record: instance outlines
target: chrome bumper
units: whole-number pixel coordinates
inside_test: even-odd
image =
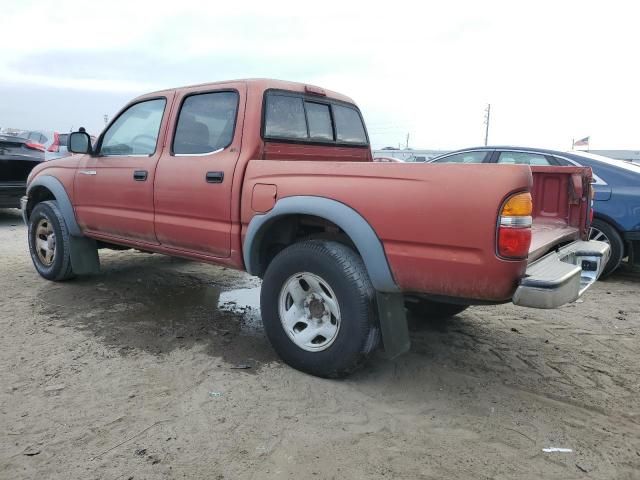
[[[548,309],[555,308],[574,301],[582,295],[598,278],[602,272],[610,256],[610,248],[607,243],[596,241],[577,241],[545,256],[529,265],[513,297],[513,303],[520,306]]]
[[[20,208],[24,223],[28,225],[27,212],[27,206],[28,198],[27,196],[23,196],[20,200]]]

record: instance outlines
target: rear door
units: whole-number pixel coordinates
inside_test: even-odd
[[[172,132],[168,139],[169,147],[159,161],[155,179],[155,229],[158,241],[164,246],[202,255],[217,257],[229,257],[231,245],[231,206],[233,173],[241,150],[246,84],[228,84],[211,87],[190,89],[177,95],[175,111],[171,122]]]
[[[153,185],[157,162],[162,152],[164,136],[173,94],[169,93],[138,101],[124,109],[105,131],[98,142],[96,156],[85,156],[76,174],[74,202],[78,221],[82,228],[94,236],[99,236],[130,241],[157,244],[154,227]]]

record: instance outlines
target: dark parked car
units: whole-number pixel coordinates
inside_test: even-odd
[[[579,151],[563,152],[544,149],[507,146],[489,146],[459,150],[442,155],[431,160],[436,163],[466,163],[471,164],[484,163],[521,164],[536,166],[587,166],[592,168],[595,195],[594,200],[594,219],[591,226],[590,239],[605,241],[611,245],[611,257],[602,275],[608,275],[617,268],[623,259],[628,256],[631,264],[640,264],[640,166],[631,162],[611,159],[607,157]]]
[[[26,181],[27,177],[33,168],[39,163],[45,160],[45,146],[40,143],[26,138],[9,135],[0,135],[0,208],[20,208],[20,199],[25,193]]]
[[[30,131],[22,135],[32,142],[43,145],[45,149],[45,156],[46,160],[51,160],[57,158],[65,157],[70,155],[67,149],[68,133],[60,133],[55,131],[41,130],[36,131]]]

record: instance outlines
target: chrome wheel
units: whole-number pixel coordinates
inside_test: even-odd
[[[292,275],[284,284],[281,290],[279,300],[279,314],[282,325],[289,338],[299,347],[307,351],[317,352],[327,349],[337,337],[340,327],[341,316],[337,298],[330,286],[320,277],[311,273],[303,272]]]
[[[45,216],[39,220],[35,230],[35,249],[39,260],[44,266],[48,267],[52,265],[55,257],[56,241],[55,234],[52,223]]]
[[[591,227],[589,233],[589,240],[592,240],[601,241],[611,245],[611,243],[609,239],[605,233],[598,229],[594,227]]]

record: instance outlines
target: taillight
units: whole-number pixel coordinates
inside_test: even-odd
[[[37,143],[29,142],[24,144],[26,148],[33,149],[31,150],[36,150],[44,152],[45,151],[45,147],[41,144]]]
[[[509,197],[503,205],[499,218],[499,222],[497,243],[498,253],[501,257],[517,259],[527,258],[531,242],[532,209],[533,211],[532,199],[529,192],[515,194]]]
[[[59,152],[59,134],[54,132],[54,138],[53,142],[47,150],[47,151],[52,152]]]

